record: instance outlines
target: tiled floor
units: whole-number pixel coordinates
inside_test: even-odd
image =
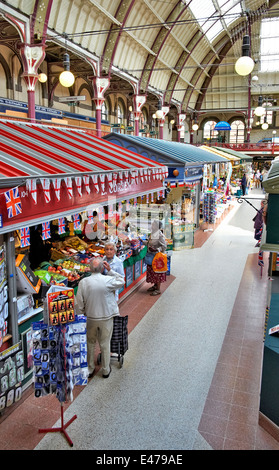
[[[38,432],[39,428],[51,428],[60,418],[60,406],[58,401],[55,396],[50,395],[41,400],[34,397],[32,386],[25,393],[23,398],[18,405],[4,414],[0,419],[0,450],[33,450],[43,437],[45,435]],[[120,305],[120,314],[123,315],[129,314],[128,330],[129,334],[155,302],[158,300],[158,296],[154,297],[146,295],[146,289],[151,285],[144,283],[130,296],[123,301]],[[164,292],[173,280],[175,278],[171,275],[167,277],[167,282],[161,285],[161,291]],[[76,386],[74,389],[74,398],[78,395],[84,387]],[[66,411],[67,403],[64,408]],[[96,372],[98,371],[98,367],[96,367]]]
[[[264,317],[268,279],[265,274],[261,277],[256,254],[250,254],[247,260],[227,330],[199,425],[199,432],[214,450],[247,450],[262,449],[275,450],[279,449],[279,443],[258,425],[258,420],[260,381],[263,341]],[[0,450],[33,450],[45,434],[38,434],[38,428],[52,427],[60,417],[60,410],[58,401],[53,395],[40,400],[34,398],[31,387],[17,407],[0,419]],[[129,333],[133,329],[159,298],[149,296],[145,293],[147,285],[143,283],[141,287],[120,304],[120,311],[123,316],[129,313]],[[197,232],[196,237],[196,246],[201,246],[204,240],[208,238],[212,232]],[[161,285],[166,290],[173,280],[173,276],[168,276],[167,283]],[[84,387],[75,387],[75,396],[81,392]]]
[[[251,254],[248,258],[228,327],[216,368],[199,427],[199,432],[215,450],[252,450],[256,449],[263,450],[279,450],[279,444],[258,425],[260,384],[261,374],[264,323],[265,319],[264,314],[266,306],[268,280],[264,272],[261,279],[257,255]],[[267,265],[266,259],[265,270]]]

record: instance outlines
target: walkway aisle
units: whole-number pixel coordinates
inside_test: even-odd
[[[218,429],[207,430],[203,413],[212,381],[227,330],[246,263],[249,255],[255,258],[258,251],[254,246],[252,219],[256,212],[246,203],[236,205],[225,219],[201,248],[174,253],[172,260],[172,273],[176,278],[129,335],[129,349],[125,355],[123,368],[119,369],[117,364],[113,365],[110,378],[105,380],[97,374],[68,408],[65,414],[65,421],[77,413],[77,418],[67,430],[74,443],[73,449],[110,450],[167,450],[209,449],[214,448],[212,436],[219,433]],[[47,434],[38,445],[36,449],[70,449],[63,436],[55,434]],[[210,423],[216,423],[212,411],[207,414]],[[263,329],[265,310],[258,320]],[[253,292],[247,289],[247,302]],[[206,440],[211,434],[211,447]],[[219,441],[220,449],[225,445]]]

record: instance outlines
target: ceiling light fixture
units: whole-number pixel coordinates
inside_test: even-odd
[[[156,112],[156,116],[158,119],[162,119],[164,114],[162,108],[162,103],[161,98],[158,102],[158,108]]]
[[[72,86],[75,80],[75,78],[74,76],[70,70],[70,60],[68,52],[64,53],[63,60],[64,70],[59,76],[59,81],[63,87],[68,87]]]
[[[263,97],[260,95],[258,98],[258,105],[255,110],[254,113],[255,115],[259,117],[263,115],[266,111],[264,107],[262,106],[263,102]]]
[[[47,81],[47,75],[44,73],[40,73],[38,76],[38,78],[39,82],[44,83]]]
[[[253,60],[250,56],[250,39],[249,35],[244,35],[243,39],[242,48],[242,57],[239,58],[235,64],[235,70],[238,74],[242,76],[246,76],[250,74],[252,71],[255,65]]]
[[[264,120],[264,121],[261,127],[262,127],[263,130],[267,130],[269,126],[267,122],[267,118],[265,115]]]

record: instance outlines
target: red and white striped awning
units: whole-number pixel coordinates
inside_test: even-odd
[[[0,216],[1,221],[0,232],[6,232],[10,229],[32,223],[36,224],[46,219],[55,218],[64,214],[68,215],[76,211],[83,211],[96,204],[106,205],[112,200],[119,201],[163,190],[163,181],[168,171],[166,166],[94,136],[88,131],[27,123],[4,121],[0,121]],[[14,199],[11,191],[15,191],[20,201],[16,211],[7,210],[7,197]]]
[[[94,136],[88,131],[75,130],[62,128],[11,122],[0,122],[0,179],[4,177],[43,177],[55,175],[115,171],[145,168],[158,168],[162,169],[162,165],[142,156]]]

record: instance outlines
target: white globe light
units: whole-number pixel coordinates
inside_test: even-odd
[[[158,119],[162,119],[164,114],[162,110],[158,109],[156,112],[156,116]]]
[[[45,83],[47,80],[47,75],[45,73],[41,73],[38,75],[38,79],[41,83]]]
[[[266,111],[264,107],[260,106],[259,106],[255,109],[254,114],[259,117],[263,115],[264,113],[265,115],[265,111]]]
[[[239,75],[244,76],[249,75],[252,71],[254,67],[254,62],[252,58],[248,56],[243,56],[239,58],[235,64],[235,70]]]
[[[199,127],[197,123],[194,123],[192,126],[192,130],[197,131]]]
[[[68,87],[72,86],[75,80],[75,78],[73,74],[69,71],[63,71],[59,76],[59,80],[62,86],[67,87]]]
[[[267,130],[269,126],[268,127],[268,123],[264,122],[261,127],[262,127],[263,130]]]

